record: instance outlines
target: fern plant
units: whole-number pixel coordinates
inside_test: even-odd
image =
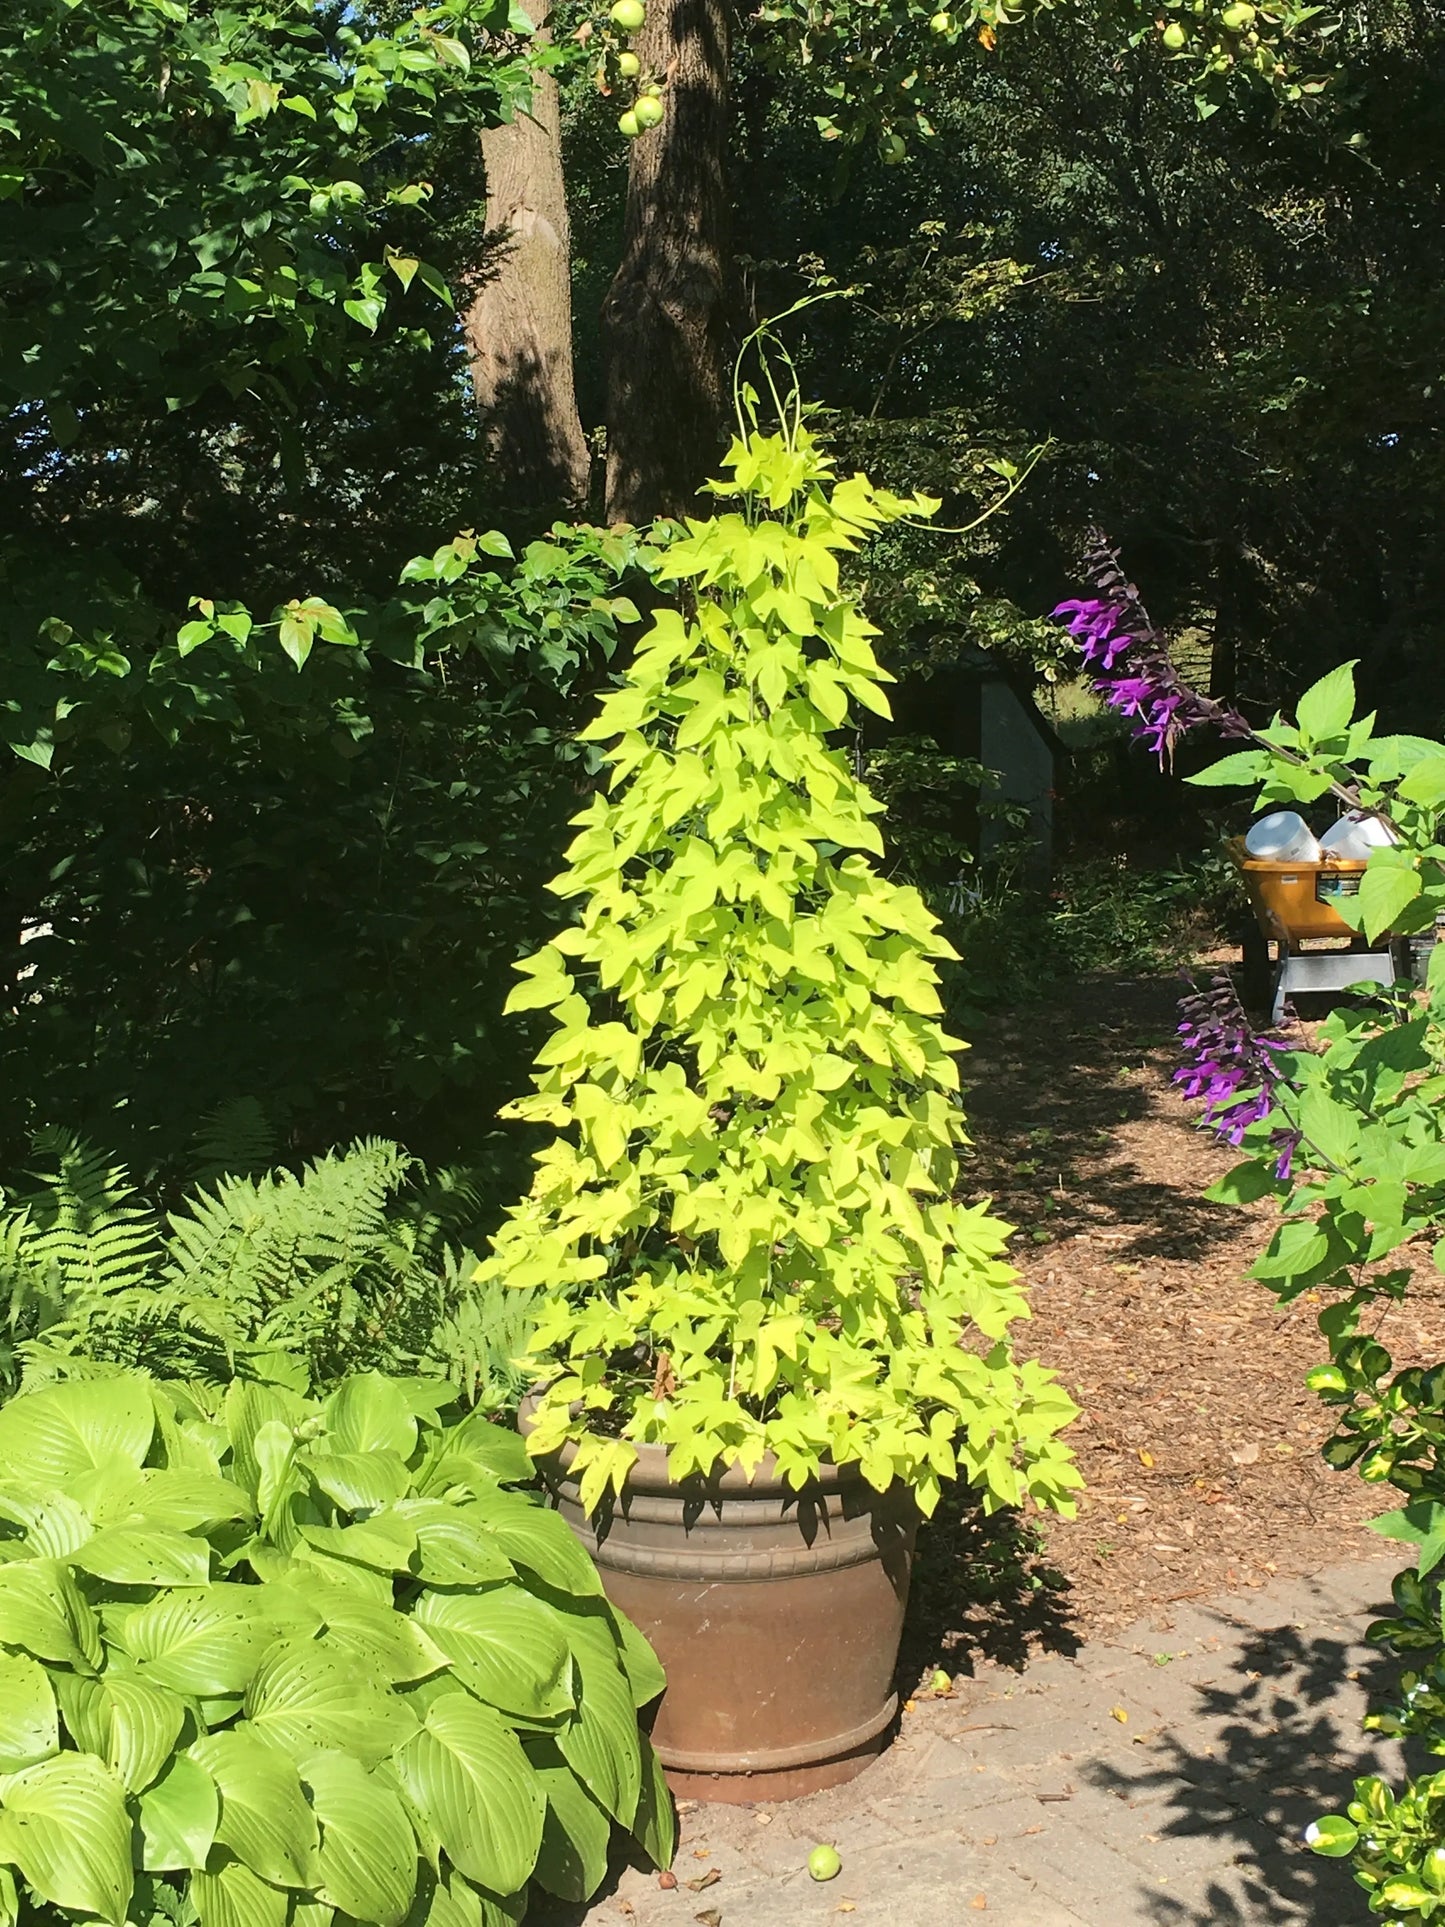
[[[478,1289],[466,1234],[477,1213],[474,1193],[457,1173],[430,1174],[391,1141],[364,1140],[315,1160],[302,1170],[244,1171],[271,1143],[259,1109],[238,1107],[211,1120],[197,1141],[207,1178],[168,1213],[140,1199],[125,1170],[70,1133],[49,1130],[35,1144],[47,1168],[34,1192],[0,1216],[0,1374],[6,1389],[99,1366],[144,1366],[163,1376],[221,1380],[238,1373],[280,1380],[299,1390],[324,1389],[354,1370],[415,1371],[450,1378],[470,1400],[494,1410],[521,1389],[512,1360],[530,1335],[529,1305],[499,1287]]]

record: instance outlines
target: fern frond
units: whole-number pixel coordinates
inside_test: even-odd
[[[227,1176],[257,1176],[276,1163],[281,1147],[276,1129],[259,1101],[250,1095],[229,1099],[203,1118],[192,1143],[195,1162],[192,1184],[205,1185]]]
[[[160,1255],[160,1228],[156,1215],[140,1202],[123,1166],[110,1164],[100,1151],[76,1135],[60,1129],[46,1129],[35,1137],[37,1155],[55,1159],[54,1174],[40,1175],[41,1188],[25,1201],[24,1256],[27,1264],[48,1280],[69,1311],[145,1284]]]

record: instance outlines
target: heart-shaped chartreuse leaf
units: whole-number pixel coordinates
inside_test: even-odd
[[[146,1380],[139,1376],[65,1381],[46,1387],[43,1395],[16,1398],[0,1409],[0,1464],[11,1474],[22,1474],[32,1491],[62,1490],[72,1478],[94,1469],[125,1465],[140,1468],[149,1453],[156,1422],[154,1402]]]
[[[0,1774],[19,1772],[52,1756],[60,1749],[56,1700],[46,1668],[26,1655],[0,1653]]]
[[[320,1750],[342,1748],[371,1768],[387,1757],[416,1730],[417,1718],[412,1709],[382,1682],[367,1676],[345,1650],[333,1650],[325,1639],[280,1641],[271,1648],[250,1682],[244,1704],[249,1729],[299,1762]]]
[[[292,1903],[286,1891],[262,1880],[240,1860],[217,1849],[211,1870],[193,1875],[189,1890],[202,1927],[286,1927]]]
[[[416,1531],[399,1508],[390,1507],[345,1526],[301,1526],[300,1533],[305,1543],[334,1558],[367,1566],[382,1572],[409,1572],[416,1552]]]
[[[385,1927],[399,1927],[411,1909],[416,1887],[418,1856],[417,1840],[403,1804],[395,1792],[372,1777],[353,1756],[335,1751],[315,1754],[301,1766],[302,1777],[310,1791],[313,1809],[320,1824],[319,1891],[326,1902],[352,1918]]]
[[[374,1371],[351,1377],[324,1401],[323,1412],[326,1436],[338,1452],[346,1454],[389,1453],[406,1462],[417,1446],[417,1421],[399,1384]]]
[[[0,1518],[18,1530],[28,1554],[33,1557],[64,1559],[81,1547],[94,1533],[93,1518],[71,1492],[48,1492],[41,1496],[25,1489],[12,1475],[5,1485],[0,1485]]]
[[[549,1605],[517,1586],[499,1585],[477,1592],[425,1593],[415,1607],[415,1618],[451,1661],[453,1673],[475,1696],[505,1713],[524,1720],[550,1720],[571,1711],[575,1703],[571,1683],[572,1668],[563,1620]]]
[[[230,1474],[260,1510],[264,1510],[267,1498],[275,1494],[261,1494],[262,1464],[255,1447],[258,1436],[267,1427],[280,1426],[289,1439],[315,1421],[311,1405],[300,1396],[274,1384],[236,1379],[227,1388],[223,1410],[225,1430],[232,1451]]]
[[[245,1728],[231,1728],[206,1735],[191,1747],[190,1756],[214,1779],[220,1794],[220,1812],[215,1838],[262,1880],[284,1888],[311,1888],[315,1885],[318,1835],[315,1817],[304,1795],[295,1764],[286,1754]]]
[[[96,1577],[120,1586],[189,1587],[205,1586],[210,1577],[211,1549],[206,1539],[175,1531],[142,1526],[118,1525],[98,1531],[71,1555],[71,1563]]]
[[[94,1915],[116,1927],[124,1926],[132,1892],[131,1823],[121,1782],[100,1760],[87,1753],[66,1753],[41,1763],[5,1783],[0,1803],[0,1858],[16,1866],[36,1898],[65,1910]]]
[[[202,1532],[254,1515],[251,1501],[238,1485],[220,1475],[195,1468],[147,1467],[136,1471],[111,1469],[80,1477],[66,1489],[82,1505],[97,1529],[115,1526],[152,1526],[182,1533]]]
[[[149,1786],[172,1755],[186,1716],[184,1703],[173,1692],[143,1680],[111,1672],[93,1678],[57,1672],[55,1683],[67,1729],[77,1749],[100,1756],[119,1776],[129,1791],[136,1794]]]
[[[642,1748],[632,1691],[619,1657],[606,1602],[598,1601],[589,1613],[578,1612],[568,1617],[568,1638],[580,1687],[577,1712],[555,1734],[563,1756],[597,1800],[625,1827],[633,1824],[642,1787]]]
[[[166,1771],[147,1789],[138,1802],[142,1839],[142,1867],[149,1872],[204,1869],[213,1844],[219,1815],[219,1795],[213,1778],[193,1759],[184,1754],[174,1757]]]
[[[372,1512],[403,1498],[411,1488],[411,1474],[398,1453],[381,1450],[366,1452],[341,1452],[324,1449],[329,1440],[304,1449],[299,1462],[316,1487],[336,1506],[346,1512]]]
[[[328,1573],[304,1564],[292,1566],[270,1589],[275,1596],[296,1601],[298,1619],[297,1636],[325,1635],[325,1649],[344,1670],[360,1671],[389,1686],[421,1680],[447,1667],[447,1658],[416,1620],[396,1609],[386,1585],[377,1597]],[[365,1573],[367,1584],[377,1575]]]
[[[179,1693],[206,1697],[243,1693],[266,1650],[276,1640],[278,1624],[264,1589],[228,1585],[192,1590],[171,1589],[120,1618],[113,1634],[117,1645],[135,1661],[141,1677]]]
[[[583,1903],[597,1891],[607,1870],[611,1830],[610,1816],[595,1802],[550,1739],[538,1738],[525,1743],[548,1803],[535,1879],[548,1891],[564,1899]]]
[[[531,1572],[549,1586],[578,1598],[597,1597],[603,1591],[596,1567],[560,1515],[531,1496],[499,1491],[480,1495],[467,1514],[481,1523],[500,1549],[517,1566]]]
[[[461,1873],[497,1894],[510,1894],[522,1888],[531,1874],[540,1844],[546,1802],[541,1786],[516,1736],[499,1715],[459,1690],[436,1699],[427,1710],[425,1725],[397,1753],[391,1765],[423,1824]]]
[[[38,1659],[59,1662],[84,1672],[99,1667],[103,1651],[97,1619],[69,1570],[56,1559],[15,1560],[0,1566],[0,1645],[22,1649]]]
[[[515,1568],[491,1533],[485,1529],[483,1515],[471,1505],[451,1505],[431,1498],[404,1501],[395,1509],[413,1528],[416,1536],[415,1571],[429,1586],[484,1586],[515,1577]]]

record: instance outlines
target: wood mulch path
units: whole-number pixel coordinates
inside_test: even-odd
[[[1082,982],[975,1027],[963,1068],[973,1148],[963,1170],[969,1198],[991,1195],[1000,1214],[1019,1228],[1010,1248],[1032,1291],[1033,1323],[1015,1327],[1015,1345],[1056,1369],[1084,1411],[1070,1435],[1087,1483],[1076,1520],[1049,1520],[1036,1530],[954,1509],[922,1538],[901,1677],[940,1663],[959,1673],[985,1658],[1018,1665],[1038,1645],[1068,1650],[1084,1639],[1153,1614],[1164,1625],[1175,1604],[1391,1550],[1364,1522],[1397,1501],[1392,1492],[1328,1470],[1317,1454],[1331,1430],[1328,1412],[1303,1383],[1305,1371],[1328,1354],[1314,1321],[1322,1300],[1312,1292],[1281,1311],[1266,1288],[1244,1275],[1270,1233],[1270,1204],[1243,1209],[1205,1202],[1201,1191],[1238,1156],[1196,1126],[1196,1113],[1171,1084],[1179,978]],[[1391,1309],[1379,1333],[1399,1365],[1445,1358],[1445,1282],[1427,1265],[1405,1307]]]

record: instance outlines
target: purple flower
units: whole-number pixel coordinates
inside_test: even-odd
[[[1248,727],[1238,712],[1198,693],[1183,681],[1161,633],[1154,628],[1133,584],[1125,577],[1116,554],[1095,531],[1085,567],[1098,594],[1062,601],[1052,613],[1064,620],[1079,644],[1081,656],[1094,673],[1093,688],[1106,704],[1134,720],[1132,733],[1165,762],[1182,736],[1200,724],[1209,723],[1226,736],[1248,736]]]
[[[1225,1141],[1240,1146],[1248,1129],[1271,1115],[1279,1075],[1273,1054],[1286,1047],[1279,1042],[1258,1037],[1251,1029],[1228,976],[1216,976],[1209,990],[1181,999],[1178,1030],[1184,1059],[1173,1078],[1188,1099],[1205,1103],[1204,1121]],[[1279,1175],[1286,1178],[1299,1135],[1285,1132],[1275,1134],[1281,1151]],[[1286,1146],[1282,1141],[1289,1136],[1295,1140]]]

